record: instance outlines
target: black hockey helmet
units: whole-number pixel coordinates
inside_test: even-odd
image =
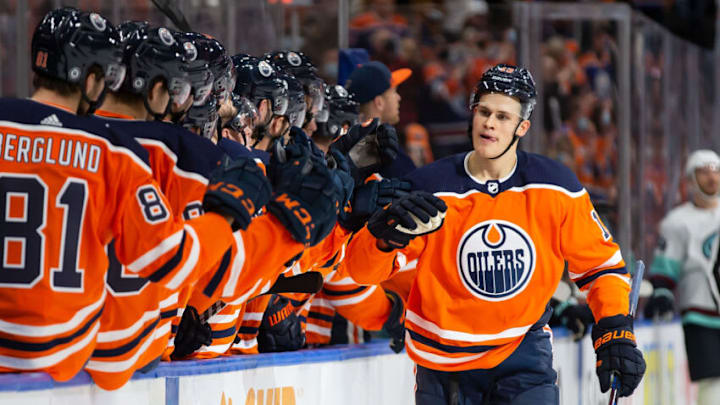
[[[288,92],[287,83],[279,78],[275,69],[269,62],[253,57],[242,57],[234,59],[237,78],[233,92],[238,95],[246,97],[258,108],[261,101],[265,99],[270,100],[271,110],[273,115],[285,115],[288,108]]]
[[[291,74],[302,83],[304,93],[311,100],[308,106],[310,112],[316,113],[321,110],[324,99],[324,87],[322,79],[317,75],[317,69],[308,57],[301,52],[287,51],[274,51],[264,55],[264,59],[274,64],[279,69]]]
[[[305,95],[302,84],[298,79],[288,72],[280,72],[278,77],[286,82],[288,91],[288,106],[285,114],[291,126],[302,127],[305,121],[305,117],[307,109],[307,105],[305,101]]]
[[[191,130],[196,129],[200,129],[200,135],[206,138],[211,139],[217,128],[218,112],[218,104],[217,99],[213,97],[209,97],[204,104],[198,106],[194,105],[189,109],[182,123],[184,127]]]
[[[59,8],[48,13],[36,28],[32,39],[31,50],[32,69],[36,73],[74,84],[82,84],[87,76],[91,67],[98,66],[104,71],[105,88],[115,90],[122,84],[125,73],[125,68],[122,63],[122,52],[118,32],[108,20],[96,13],[82,12],[73,8]],[[84,86],[80,86],[85,101],[92,105],[96,102],[87,98]]]
[[[470,99],[470,110],[475,107],[483,94],[492,93],[500,93],[517,99],[522,104],[522,118],[528,120],[536,103],[536,96],[535,83],[533,77],[527,69],[505,64],[498,64],[485,72],[476,87]]]
[[[359,120],[358,103],[353,99],[351,94],[342,86],[338,85],[328,86],[325,92],[326,100],[324,107],[316,116],[316,120],[318,127],[317,135],[327,138],[335,139],[342,135],[344,129],[347,129],[357,124]]]
[[[189,79],[188,68],[185,59],[185,50],[175,39],[172,32],[164,26],[147,30],[139,30],[128,35],[124,44],[124,60],[128,70],[127,76],[121,89],[130,93],[142,95],[147,109],[158,119],[162,119],[169,111],[172,104],[183,105],[190,95],[192,86]],[[147,99],[152,83],[157,79],[163,80],[168,89],[171,99],[163,112],[151,111]]]

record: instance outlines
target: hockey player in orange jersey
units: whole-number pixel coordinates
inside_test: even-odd
[[[124,77],[117,35],[113,26],[100,15],[71,9],[60,9],[48,13],[36,30],[32,45],[32,57],[36,91],[30,100],[1,99],[0,133],[4,140],[4,159],[0,164],[0,201],[9,214],[2,222],[2,286],[0,290],[1,336],[8,343],[0,348],[0,366],[3,371],[44,370],[57,380],[66,380],[75,375],[87,360],[95,345],[106,292],[104,283],[108,260],[103,248],[114,238],[117,256],[129,271],[172,290],[177,289],[197,276],[193,270],[199,261],[215,266],[234,241],[230,225],[245,215],[249,219],[252,214],[242,203],[246,196],[236,197],[220,188],[211,189],[205,194],[221,201],[206,215],[184,223],[174,212],[152,176],[147,153],[136,141],[116,131],[97,119],[78,116],[92,113],[106,88],[117,90]],[[262,179],[262,175],[222,169],[209,181],[244,189],[247,179]],[[213,231],[213,244],[201,243],[197,235]],[[253,203],[260,208],[269,197],[269,191]],[[236,211],[238,215],[228,215],[226,210]]]
[[[375,284],[393,275],[405,263],[417,259],[417,275],[410,290],[406,318],[406,349],[417,365],[416,404],[559,404],[552,353],[547,304],[562,276],[563,261],[567,260],[572,280],[588,294],[588,301],[597,322],[592,333],[597,359],[597,373],[602,391],[608,391],[612,372],[619,374],[619,396],[629,396],[638,385],[646,367],[634,340],[632,318],[628,316],[628,276],[619,248],[595,212],[585,189],[567,168],[547,158],[517,150],[517,140],[526,135],[536,96],[532,77],[527,70],[507,65],[498,65],[485,72],[471,100],[472,117],[469,128],[474,150],[434,162],[406,176],[414,188],[432,192],[448,206],[441,227],[443,205],[428,197],[423,201],[403,198],[374,215],[350,243],[346,259],[350,274],[358,283]]]

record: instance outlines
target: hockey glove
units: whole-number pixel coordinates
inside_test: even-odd
[[[393,291],[389,290],[385,290],[385,294],[392,304],[392,308],[388,318],[383,325],[383,329],[390,337],[390,347],[395,353],[399,353],[403,350],[405,343],[405,329],[404,325],[405,315],[405,304],[401,297]]]
[[[380,181],[370,181],[355,188],[352,200],[350,207],[350,211],[341,213],[337,221],[346,229],[355,232],[362,228],[373,213],[394,201],[408,194],[411,186],[409,182],[393,179],[384,179]]]
[[[587,333],[589,325],[593,325],[594,321],[592,312],[587,304],[580,304],[569,302],[564,305],[558,306],[557,310],[559,311],[558,316],[563,326],[564,326],[573,332],[573,341],[580,341]]]
[[[261,352],[278,352],[299,350],[305,345],[305,335],[302,329],[301,323],[299,318],[295,312],[293,306],[287,298],[277,295],[273,295],[270,300],[262,319],[257,338],[258,344],[258,350]]]
[[[196,309],[191,306],[187,306],[184,311],[174,340],[174,350],[171,357],[174,360],[183,358],[191,354],[204,345],[209,346],[212,342],[211,336],[212,331],[208,323],[202,322]]]
[[[672,318],[674,313],[674,297],[672,291],[666,288],[657,288],[653,291],[653,295],[648,300],[644,309],[644,315],[646,319],[653,319],[657,317],[661,319],[666,319],[668,320]]]
[[[353,194],[355,183],[351,175],[350,165],[348,159],[339,150],[330,150],[327,160],[328,167],[334,172],[334,177],[337,188],[341,193],[338,197],[340,202],[339,213],[342,213],[349,209],[350,202]]]
[[[414,191],[373,214],[368,221],[368,229],[373,236],[389,245],[393,249],[404,248],[415,237],[436,231],[442,225],[447,207],[444,201],[427,192],[421,191]]]
[[[276,146],[270,161],[269,171],[275,190],[271,200],[267,205],[267,210],[277,218],[297,241],[308,246],[314,246],[330,233],[335,224],[339,207],[338,199],[342,194],[334,173],[327,167],[324,156],[314,153],[309,145],[303,141],[281,147]]]
[[[354,181],[363,182],[368,176],[393,162],[399,153],[399,143],[397,134],[394,128],[386,123],[381,125],[376,117],[368,124],[362,124],[351,127],[346,135],[341,137],[331,146],[349,157]]]
[[[253,216],[269,201],[272,192],[270,183],[261,169],[252,158],[241,158],[233,160],[226,156],[211,175],[210,181],[203,199],[203,207],[206,212],[213,212],[233,218],[232,230],[247,229]]]
[[[642,379],[646,369],[646,365],[641,351],[637,348],[633,331],[633,321],[631,316],[617,315],[603,318],[593,327],[591,334],[597,359],[596,370],[599,380],[601,391],[606,393],[611,387],[612,374],[617,374],[619,383],[618,394],[620,398],[631,395]]]

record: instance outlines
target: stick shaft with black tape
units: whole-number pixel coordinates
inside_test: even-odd
[[[629,315],[634,318],[639,298],[640,287],[642,283],[645,266],[643,260],[638,260],[636,263],[636,270],[634,276],[633,274],[631,289],[629,299]],[[617,374],[613,373],[612,380],[609,404],[612,405],[616,405],[618,400],[617,394],[617,390],[619,386],[619,382]]]

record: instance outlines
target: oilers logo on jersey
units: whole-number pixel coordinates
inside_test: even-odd
[[[457,264],[460,277],[464,285],[472,294],[481,299],[491,301],[501,301],[509,299],[521,292],[527,285],[535,269],[536,261],[536,251],[532,240],[524,229],[513,223],[501,220],[488,220],[475,225],[464,234],[459,245],[457,256]]]

